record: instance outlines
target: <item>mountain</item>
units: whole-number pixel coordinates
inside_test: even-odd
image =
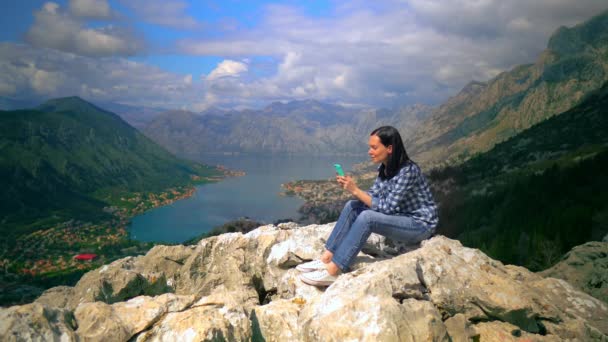
[[[436,109],[407,142],[412,148],[412,155],[423,164],[434,165],[459,163],[480,152],[487,151],[497,143],[505,140],[541,121],[565,111],[579,103],[586,95],[602,86],[608,79],[608,11],[572,28],[561,27],[553,34],[546,49],[534,64],[518,66],[507,72],[502,73],[487,82],[472,82],[463,88],[461,92]]]
[[[378,235],[372,234],[350,272],[342,274],[328,288],[318,288],[303,284],[295,265],[318,257],[323,250],[323,243],[334,224],[299,227],[291,222],[277,226],[265,225],[246,234],[231,233],[204,239],[195,246],[156,246],[145,255],[121,259],[87,273],[73,286],[60,286],[49,289],[33,303],[0,309],[0,339],[11,341],[43,340],[70,341],[403,341],[606,341],[608,337],[608,305],[560,279],[545,278],[524,268],[504,264],[475,249],[463,247],[458,241],[437,235],[418,246],[409,246],[406,253],[398,252],[394,244]]]
[[[108,205],[104,197],[110,193],[120,194],[132,191],[159,191],[173,186],[189,184],[193,176],[202,176],[215,174],[214,170],[206,166],[178,159],[129,125],[117,115],[99,108],[77,97],[54,99],[32,109],[9,111],[0,111],[0,186],[3,190],[0,196],[0,216],[2,220],[2,234],[18,234],[34,230],[36,225],[42,222],[103,216],[102,208]]]
[[[365,153],[368,134],[376,127],[387,124],[397,126],[406,136],[426,117],[432,108],[421,105],[409,106],[394,110],[378,109],[356,110],[312,100],[284,102],[275,102],[260,110],[222,111],[217,109],[198,114],[185,111],[170,111],[158,116],[142,130],[145,134],[177,155],[194,158],[206,153],[223,153],[227,152],[297,154],[320,155]]]
[[[440,191],[435,192],[440,203],[440,231],[448,236],[457,238],[467,246],[479,248],[492,257],[505,262],[524,266],[535,271],[545,269],[558,261],[559,257],[574,246],[593,240],[601,240],[608,232],[608,179],[605,177],[608,161],[608,81],[603,86],[585,97],[580,104],[561,114],[552,117],[495,146],[491,150],[480,154],[458,165],[432,171],[430,178],[436,189],[449,184],[447,195]]]
[[[140,130],[156,116],[166,111],[166,109],[140,106],[134,106],[110,102],[94,102],[99,107],[117,114],[124,120],[132,126]]]
[[[12,110],[24,108],[30,108],[38,105],[42,101],[28,100],[18,100],[0,96],[0,110]]]

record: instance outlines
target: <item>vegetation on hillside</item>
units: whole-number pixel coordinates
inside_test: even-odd
[[[442,184],[450,184],[451,192],[435,191],[440,202],[440,233],[459,239],[467,246],[478,248],[503,262],[521,265],[536,271],[549,267],[571,248],[587,241],[600,239],[608,233],[608,180],[605,176],[608,162],[608,83],[579,105],[566,112],[545,121],[477,156],[462,164],[432,171],[430,177],[436,188],[440,188]]]
[[[68,98],[50,101],[36,110],[1,111],[0,116],[0,185],[4,191],[0,194],[0,216],[2,220],[0,232],[4,238],[11,238],[71,219],[86,220],[96,222],[111,218],[102,208],[121,204],[120,198],[135,192],[160,192],[169,188],[191,184],[219,175],[213,168],[178,159],[134,129],[113,113],[104,111],[78,98]]]
[[[0,111],[0,186],[3,190],[0,194],[0,264],[4,271],[0,276],[0,305],[31,301],[45,288],[59,284],[71,285],[86,271],[125,256],[143,253],[152,245],[131,240],[127,231],[129,219],[139,213],[191,195],[194,191],[194,185],[219,178],[223,174],[214,168],[176,158],[115,115],[78,98],[74,97],[49,101],[36,109],[7,111]],[[93,261],[79,261],[72,258],[79,253],[94,253],[99,256]]]

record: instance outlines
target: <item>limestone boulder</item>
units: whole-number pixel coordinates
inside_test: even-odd
[[[79,305],[74,313],[78,327],[76,332],[79,338],[88,341],[125,341],[149,327],[163,316],[168,313],[181,311],[190,306],[195,300],[194,296],[180,296],[172,294],[166,294],[155,297],[140,296],[123,302],[110,305],[103,302],[85,303]]]
[[[43,304],[73,310],[80,304],[101,301],[107,303],[112,303],[147,294],[152,296],[175,291],[176,280],[179,276],[179,272],[185,261],[193,252],[195,246],[164,246],[160,245],[154,247],[144,256],[123,258],[86,273],[74,287],[60,286],[46,290],[36,301]]]
[[[142,275],[146,280],[149,285],[145,293],[149,295],[155,295],[170,292],[175,292],[176,283],[182,267],[186,261],[194,252],[196,246],[185,246],[181,245],[169,246],[159,245],[154,247],[143,256],[136,258],[132,270]]]
[[[73,316],[68,310],[49,307],[40,303],[31,303],[31,304],[9,307],[11,308],[0,309],[0,340],[8,342],[15,341],[76,341],[76,336],[74,331],[76,324]]]
[[[478,250],[464,247],[457,241],[438,235],[417,246],[402,247],[373,234],[353,265],[353,271],[340,275],[335,283],[324,289],[303,284],[295,265],[319,257],[333,224],[298,227],[292,224],[262,226],[246,234],[230,233],[204,239],[194,246],[157,246],[144,256],[121,259],[86,274],[74,288],[60,287],[48,290],[35,304],[0,310],[0,341],[23,335],[19,340],[49,340],[176,341],[202,340],[331,341],[438,341],[501,340],[558,341],[563,340],[608,341],[608,307],[605,303],[580,291],[566,281],[533,273],[522,267],[501,264]]]
[[[597,322],[606,322],[608,318],[608,308],[604,303],[557,280],[549,278],[545,279],[521,267],[517,268],[506,267],[499,262],[488,257],[479,250],[462,247],[458,241],[439,236],[425,242],[421,249],[393,259],[391,263],[401,259],[416,259],[418,272],[422,284],[427,289],[430,300],[448,316],[452,316],[458,313],[464,314],[469,321],[499,321],[509,323],[526,332],[543,335],[552,334],[560,336],[567,332],[557,326],[566,327],[568,322],[583,321],[586,326],[573,332],[570,328],[565,330],[578,334],[579,338],[588,339],[595,334],[595,330],[600,329],[602,334],[608,333],[603,324],[596,324],[588,319],[594,318]],[[582,303],[578,306],[573,307],[573,303]]]
[[[68,286],[57,286],[47,290],[43,292],[41,296],[36,299],[35,302],[46,305],[50,307],[61,308],[69,308],[69,303],[74,296],[74,287]]]
[[[312,226],[304,227],[293,230],[289,238],[272,246],[270,253],[265,262],[270,265],[286,269],[294,267],[303,262],[319,258],[324,250],[324,244],[331,230],[329,225],[320,226],[314,225]]]
[[[132,257],[128,257],[113,262],[98,269],[86,273],[78,282],[74,288],[74,292],[73,297],[68,300],[68,308],[75,309],[79,304],[98,301],[111,304],[145,294],[145,290],[149,285],[148,281],[138,272],[133,270],[136,258]]]
[[[358,340],[390,340],[398,336],[398,340],[442,340],[448,338],[450,330],[461,336],[466,335],[471,338],[477,323],[484,322],[506,323],[527,334],[540,338],[546,336],[553,338],[564,336],[582,340],[592,340],[605,338],[607,331],[604,326],[608,319],[608,312],[605,304],[555,279],[545,279],[520,267],[505,266],[477,250],[464,247],[457,241],[438,236],[423,243],[421,248],[388,260],[379,261],[343,275],[315,300],[301,310],[299,320],[303,333],[303,338],[333,340],[353,339]],[[458,317],[462,324],[449,318]]]
[[[326,340],[330,341],[353,340],[371,341],[384,340],[390,341],[445,340],[449,338],[439,310],[429,300],[426,289],[421,283],[417,271],[417,258],[395,258],[370,264],[354,271],[340,276],[319,298],[303,308],[299,318],[305,340]]]
[[[199,296],[209,295],[219,285],[231,290],[239,290],[245,287],[252,289],[262,289],[262,284],[263,264],[256,260],[265,253],[264,248],[258,244],[258,239],[250,238],[240,233],[228,233],[202,240],[197,246],[192,256],[187,259],[180,271],[179,279],[177,279],[176,294],[195,294]],[[265,238],[275,239],[277,235],[276,231],[271,234],[264,234]]]
[[[604,242],[594,241],[575,247],[564,256],[561,261],[552,267],[539,273],[542,277],[548,277],[559,278],[565,280],[579,289],[587,293],[596,298],[608,303],[608,241]]]
[[[474,326],[472,335],[474,339],[481,341],[486,341],[517,342],[521,341],[538,342],[555,342],[564,340],[560,336],[552,335],[545,336],[537,334],[532,334],[522,330],[516,326],[509,323],[497,321],[491,322],[481,322],[475,325]]]
[[[303,339],[300,323],[298,319],[300,311],[307,302],[305,299],[297,297],[291,300],[281,299],[273,301],[266,305],[256,307],[252,317],[252,325],[254,329],[253,334],[259,340],[263,340],[267,342],[298,341]]]
[[[217,292],[209,296],[204,297],[184,311],[169,313],[150,329],[138,335],[134,341],[140,342],[147,341],[244,341],[251,340],[252,334],[251,322],[247,313],[242,304],[242,292]]]

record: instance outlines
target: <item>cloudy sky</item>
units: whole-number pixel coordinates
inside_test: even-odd
[[[440,104],[471,80],[486,80],[518,64],[533,62],[545,47],[551,34],[560,26],[572,26],[608,9],[606,0],[476,0],[290,1],[98,0],[34,1],[3,1],[0,7],[0,97],[19,100],[43,99],[75,95],[94,101],[158,107],[201,110],[209,106],[228,108],[258,108],[271,102],[310,98],[335,103],[357,106],[390,107],[415,103]]]

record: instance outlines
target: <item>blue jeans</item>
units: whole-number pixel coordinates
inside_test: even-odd
[[[351,200],[346,203],[334,228],[327,241],[325,246],[327,250],[333,253],[332,261],[343,271],[347,271],[356,256],[361,250],[366,241],[372,232],[382,235],[391,239],[405,242],[409,244],[415,244],[432,236],[434,231],[425,224],[407,216],[386,215],[369,209],[363,202],[356,200]]]

